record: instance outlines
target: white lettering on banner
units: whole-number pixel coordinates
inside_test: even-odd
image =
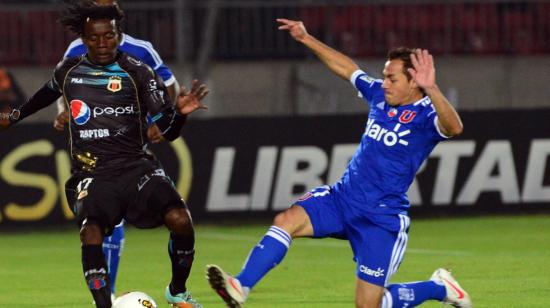
[[[327,169],[328,158],[322,149],[315,147],[286,147],[282,149],[280,162],[278,170],[275,170],[278,152],[277,147],[271,146],[259,148],[252,185],[252,194],[229,194],[231,176],[233,172],[234,158],[236,150],[232,147],[218,148],[215,153],[206,206],[207,211],[268,210],[270,205],[269,200],[271,190],[273,186],[273,176],[278,175],[272,200],[273,209],[281,209],[287,207],[306,191],[314,187],[324,184],[321,176]],[[334,150],[339,153],[343,162],[339,159],[334,161],[343,169],[338,173],[341,175],[351,155],[345,155],[345,150]],[[302,190],[293,195],[293,190],[298,185],[303,186]],[[306,169],[297,169],[300,162],[307,163]],[[350,150],[350,145],[344,145],[342,149]],[[331,165],[331,170],[337,169]]]
[[[239,194],[229,195],[228,192],[232,172],[235,153],[235,148],[231,147],[224,147],[216,150],[213,166],[212,174],[210,180],[209,190],[207,198],[206,207],[208,211],[223,211],[246,210],[249,198],[249,196],[245,194]]]
[[[432,196],[432,205],[446,205],[451,203],[456,179],[460,157],[469,157],[474,154],[475,146],[475,141],[469,140],[467,141],[461,141],[443,142],[438,145],[431,154],[430,157],[435,157],[439,158],[439,163],[434,183],[434,190]]]
[[[489,141],[477,161],[456,201],[460,205],[469,205],[474,204],[482,192],[491,191],[495,191],[500,192],[503,203],[517,203],[520,199],[519,189],[511,145],[509,141]],[[497,167],[498,173],[492,176],[492,171]]]
[[[534,139],[531,144],[529,155],[527,162],[525,179],[523,189],[522,201],[527,202],[548,202],[550,199],[550,186],[543,186],[545,175],[549,174],[546,164],[548,156],[550,155],[550,139]]]
[[[481,194],[489,192],[498,192],[504,204],[518,203],[522,201],[529,202],[550,202],[550,186],[544,186],[547,159],[550,154],[550,139],[537,139],[532,142],[526,165],[522,195],[520,190],[511,143],[505,140],[488,141],[479,154],[475,154],[476,144],[475,140],[462,140],[442,142],[435,148],[430,157],[437,160],[437,167],[432,183],[420,183],[415,179],[407,193],[412,206],[424,205],[421,194],[423,187],[433,186],[432,194],[427,198],[429,203],[439,206],[454,204],[466,206],[475,204]],[[259,147],[255,163],[250,193],[230,193],[229,189],[234,166],[234,157],[238,154],[233,147],[216,148],[206,206],[208,211],[278,210],[287,208],[291,203],[308,190],[324,184],[332,184],[339,179],[356,149],[355,144],[335,144],[331,151],[330,157],[323,149],[312,146],[296,146],[279,148],[275,146]],[[475,162],[471,170],[465,170],[466,179],[463,185],[457,186],[457,177],[461,162],[466,159]],[[425,162],[416,174],[421,174],[428,163]],[[300,163],[304,163],[304,168],[297,168]],[[240,181],[251,182],[241,177]]]
[[[300,147],[287,147],[283,148],[281,156],[281,161],[278,172],[278,175],[273,198],[273,209],[277,210],[286,208],[306,191],[310,189],[324,184],[324,180],[320,177],[326,170],[328,163],[328,159],[326,154],[321,148],[310,146],[304,146]],[[303,185],[304,189],[297,193],[293,194],[293,190],[296,185]],[[307,163],[307,167],[303,169],[298,168],[299,162]]]
[[[255,210],[264,210],[268,208],[269,204],[269,200],[277,159],[278,149],[274,145],[269,147],[260,147],[256,163],[256,167],[253,179],[250,209]]]

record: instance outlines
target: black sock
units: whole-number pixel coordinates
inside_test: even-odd
[[[195,252],[194,249],[194,233],[193,231],[188,235],[178,235],[171,233],[168,248],[169,253],[172,265],[172,279],[170,285],[170,291],[173,295],[185,292],[186,290],[186,282],[189,276],[193,261]]]
[[[97,308],[111,308],[112,305],[111,300],[110,283],[106,264],[101,245],[82,245],[82,261],[84,276],[86,283],[92,294]]]

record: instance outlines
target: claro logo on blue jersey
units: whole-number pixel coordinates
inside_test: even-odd
[[[77,125],[82,125],[86,123],[90,118],[90,109],[87,104],[80,100],[72,100],[70,103],[71,114],[74,120]]]
[[[407,146],[409,143],[401,138],[411,133],[409,129],[401,131],[400,130],[402,124],[397,122],[392,130],[386,129],[375,123],[374,119],[368,119],[367,126],[365,131],[365,135],[377,141],[382,141],[387,146],[393,146],[398,143]]]

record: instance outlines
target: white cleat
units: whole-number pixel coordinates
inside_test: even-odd
[[[245,298],[245,292],[242,287],[239,280],[236,279],[224,272],[219,266],[215,265],[207,265],[207,278],[211,286],[216,292],[226,303],[229,308],[240,308],[244,304]]]
[[[454,307],[465,308],[471,308],[473,307],[471,299],[467,292],[462,288],[456,280],[451,274],[448,270],[441,268],[435,271],[431,276],[430,280],[437,282],[445,286],[446,290],[446,297],[443,302],[450,305]]]

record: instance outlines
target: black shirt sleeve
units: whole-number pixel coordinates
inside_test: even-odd
[[[61,95],[61,93],[54,90],[49,86],[49,82],[40,89],[25,103],[19,108],[20,114],[18,121],[19,121],[28,116],[31,115],[41,109],[46,107],[57,100]]]
[[[66,60],[68,59],[60,61],[54,70],[52,78],[29,99],[29,100],[19,107],[20,114],[18,119],[13,122],[21,121],[23,119],[48,106],[57,100],[62,94],[62,89],[63,77],[69,68],[73,66],[79,59]]]
[[[169,96],[163,81],[160,76],[150,69],[149,70],[147,76],[143,79],[140,85],[140,99],[144,102],[153,121],[158,127],[165,138],[171,141],[180,136],[180,132],[186,120],[186,116],[180,115],[176,110]]]

